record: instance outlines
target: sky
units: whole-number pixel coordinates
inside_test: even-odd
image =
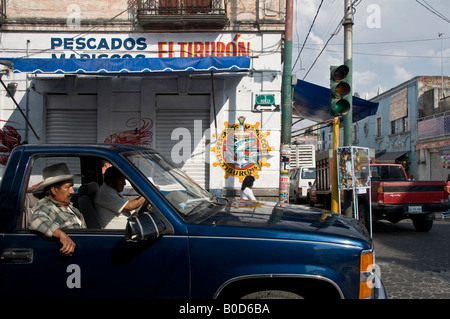
[[[416,76],[441,76],[441,72],[446,76],[450,75],[450,1],[446,0],[355,0],[353,35],[353,93],[358,92],[361,98],[369,99],[377,95],[377,92],[384,92]],[[344,0],[298,0],[294,0],[293,49],[293,73],[300,79],[329,88],[329,66],[343,64],[344,29],[340,23],[344,15]],[[320,56],[318,55],[328,40],[329,42]],[[338,30],[337,34],[330,39],[330,36]],[[322,1],[318,14],[317,11]]]

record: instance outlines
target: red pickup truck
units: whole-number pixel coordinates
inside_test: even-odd
[[[395,223],[404,219],[412,219],[415,229],[424,232],[431,230],[433,224],[434,212],[443,212],[449,209],[448,195],[445,181],[409,181],[402,165],[396,164],[381,164],[375,163],[375,159],[371,156],[370,168],[371,172],[371,195],[372,217],[373,221],[385,219]],[[316,179],[307,194],[307,202],[312,206],[316,204],[322,204],[325,209],[331,209],[332,173],[332,149],[316,155]],[[358,205],[359,219],[369,230],[369,193],[364,194],[358,194]]]
[[[417,231],[426,232],[431,230],[435,212],[447,211],[449,208],[448,195],[445,181],[409,181],[402,165],[396,164],[370,164],[371,176],[371,196],[372,216],[373,220],[385,219],[395,223],[401,220],[411,218],[414,226]],[[360,216],[368,216],[368,194],[360,194],[358,208]]]

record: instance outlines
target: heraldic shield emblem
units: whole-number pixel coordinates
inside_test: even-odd
[[[220,166],[225,172],[225,178],[232,176],[239,178],[240,182],[248,175],[252,175],[259,179],[258,172],[265,166],[270,167],[268,161],[272,156],[268,153],[275,148],[268,145],[267,137],[270,133],[268,132],[264,133],[259,130],[259,121],[252,125],[245,123],[245,116],[239,116],[237,124],[230,125],[225,121],[225,128],[216,139],[215,147],[210,150],[215,153],[217,162],[213,163],[213,167]]]

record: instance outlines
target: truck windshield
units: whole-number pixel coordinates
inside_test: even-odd
[[[316,177],[316,173],[315,168],[303,168],[302,170],[302,174],[301,178],[304,179],[315,179]]]
[[[170,203],[185,217],[215,205],[216,203],[214,196],[204,189],[178,168],[167,160],[160,154],[154,151],[142,151],[142,152],[125,153],[125,157],[155,185]]]
[[[405,181],[407,180],[406,176],[402,167],[398,165],[375,165],[370,167],[372,179],[375,180],[382,180],[401,181]]]

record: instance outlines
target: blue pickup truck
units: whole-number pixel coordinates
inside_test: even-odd
[[[44,296],[48,298],[204,298],[208,299],[239,298],[331,298],[386,298],[386,292],[374,265],[374,247],[366,229],[356,220],[318,210],[307,210],[300,207],[253,201],[228,200],[213,196],[155,151],[139,147],[120,145],[40,145],[21,145],[11,152],[0,186],[0,298]],[[77,245],[71,257],[60,254],[59,240],[29,229],[28,224],[33,212],[32,208],[37,200],[35,191],[43,180],[42,172],[44,168],[55,163],[65,163],[74,177],[74,190],[73,203],[83,213],[87,228],[64,230]],[[123,196],[144,196],[146,201],[135,215],[129,218],[124,229],[103,229],[99,226],[93,202],[96,191],[103,181],[101,166],[106,160],[125,174],[128,184]]]

